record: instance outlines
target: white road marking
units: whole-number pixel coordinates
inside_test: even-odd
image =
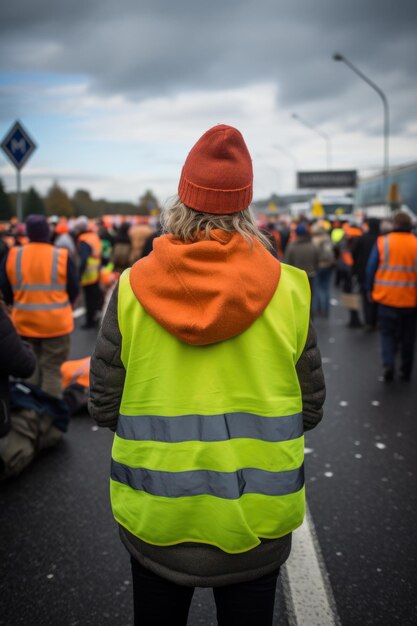
[[[79,307],[81,308],[78,308],[73,311],[73,315],[74,319],[77,319],[79,317],[80,317],[85,314],[86,310],[84,307]]]
[[[282,577],[289,624],[293,626],[339,626],[341,622],[337,612],[336,605],[326,569],[317,538],[311,516],[307,507],[305,520],[302,526],[293,533],[293,540],[291,556],[283,568]]]

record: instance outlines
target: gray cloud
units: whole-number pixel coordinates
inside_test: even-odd
[[[372,111],[376,106],[357,76],[343,64],[332,62],[333,51],[340,50],[385,90],[396,105],[391,111],[393,129],[403,133],[410,118],[415,118],[416,98],[409,87],[416,82],[417,37],[417,3],[413,0],[314,0],[241,0],[201,2],[190,0],[139,2],[135,0],[122,0],[117,3],[109,0],[74,0],[70,2],[43,0],[16,0],[12,3],[3,3],[0,12],[0,69],[11,70],[58,72],[87,76],[92,91],[109,94],[123,94],[135,101],[150,96],[171,94],[188,89],[216,89],[270,81],[278,85],[278,104],[282,109],[308,111],[312,123],[325,123],[340,116],[345,106],[347,110],[363,99],[359,109]]]

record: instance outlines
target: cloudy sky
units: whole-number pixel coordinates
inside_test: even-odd
[[[381,97],[344,64],[332,61],[332,53],[340,51],[386,93],[390,108],[390,161],[393,166],[417,160],[417,0],[157,0],[16,0],[0,3],[0,140],[16,119],[20,119],[39,146],[22,171],[23,187],[35,185],[43,194],[55,179],[71,193],[78,188],[89,189],[95,198],[136,200],[146,189],[152,189],[162,203],[176,191],[181,167],[190,148],[204,131],[218,123],[230,124],[242,130],[253,159],[255,178],[254,199],[267,198],[271,192],[288,192],[294,188],[295,169],[318,170],[327,168],[327,143],[321,135],[292,117],[293,113],[329,137],[333,169],[358,169],[364,173],[376,172],[383,164],[383,110]],[[0,175],[9,191],[15,190],[15,171],[1,152]]]

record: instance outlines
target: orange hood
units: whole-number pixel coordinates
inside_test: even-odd
[[[276,290],[281,274],[281,265],[256,239],[251,249],[241,235],[216,230],[211,233],[212,239],[202,238],[196,242],[184,243],[170,235],[164,235],[154,240],[152,253],[134,264],[130,273],[130,284],[135,295],[146,311],[162,326],[180,340],[193,345],[207,345],[228,339],[245,331],[262,313],[269,303]]]

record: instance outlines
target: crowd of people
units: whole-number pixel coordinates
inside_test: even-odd
[[[272,225],[276,254],[285,262],[304,270],[308,276],[312,293],[312,316],[328,317],[330,310],[332,276],[334,276],[334,286],[340,288],[342,302],[348,312],[347,328],[362,328],[366,332],[380,331],[384,381],[390,382],[395,378],[396,359],[399,358],[399,378],[404,381],[409,381],[411,377],[416,335],[417,311],[417,252],[416,221],[405,211],[397,211],[388,219],[368,218],[361,223],[321,220],[310,223],[304,219],[290,225]]]
[[[89,366],[90,354],[80,361],[69,361],[71,335],[74,329],[73,310],[83,303],[85,310],[85,322],[79,327],[83,330],[97,328],[113,288],[122,272],[147,252],[156,230],[147,224],[105,224],[103,220],[89,220],[83,216],[72,220],[48,218],[42,215],[29,215],[24,224],[12,223],[4,224],[0,234],[0,351],[2,356],[0,366],[0,480],[19,474],[41,450],[57,443],[67,429],[70,417],[81,406],[85,407],[88,395],[88,379],[85,375],[85,368]]]
[[[9,336],[7,340],[20,342],[21,349],[13,351],[17,360],[20,353],[23,365],[35,355],[36,359],[33,373],[25,378],[33,397],[41,392],[55,399],[54,418],[42,426],[44,432],[53,432],[52,442],[58,441],[69,420],[67,405],[74,411],[74,387],[66,392],[63,386],[62,368],[69,358],[71,333],[74,327],[72,310],[83,302],[85,309],[85,322],[79,327],[84,330],[97,328],[105,312],[114,287],[123,271],[151,252],[154,240],[162,234],[160,224],[131,223],[128,218],[116,220],[89,220],[83,216],[71,220],[30,215],[24,224],[4,224],[0,235],[0,295],[5,337]],[[346,327],[362,328],[364,332],[380,331],[384,381],[391,382],[395,375],[395,360],[400,352],[400,379],[409,380],[412,372],[417,308],[415,270],[413,263],[416,236],[412,233],[415,226],[407,213],[398,212],[389,219],[368,218],[360,223],[328,217],[313,220],[302,215],[296,219],[283,215],[259,218],[257,225],[266,238],[269,251],[277,260],[306,271],[311,291],[311,318],[328,318],[331,313],[331,299],[335,289],[340,291],[341,300],[347,312]],[[13,436],[8,436],[11,464],[6,454],[9,469],[4,475],[18,473],[33,457],[33,446],[38,451],[45,447],[48,437],[43,436],[43,447],[36,442],[25,455],[17,454],[13,442],[17,430],[12,428]],[[13,420],[27,434],[27,425],[21,416],[24,411],[34,425],[37,419],[29,409],[20,407],[22,392],[14,384],[11,390],[20,417]],[[389,255],[408,254],[409,260],[388,265],[382,242],[389,242]],[[6,375],[24,377],[12,361],[4,367],[11,365]],[[3,418],[3,433],[10,429],[10,419]],[[381,281],[396,282],[402,285],[381,285]],[[61,425],[61,430],[55,428],[54,421]],[[85,355],[88,366],[90,355]],[[75,376],[71,382],[78,384]]]
[[[417,320],[417,241],[410,216],[402,210],[380,223],[376,218],[362,221],[277,217],[255,221],[249,209],[252,197],[252,165],[241,133],[221,124],[204,134],[189,153],[180,178],[177,199],[162,213],[162,226],[77,218],[69,220],[30,215],[24,224],[4,225],[0,241],[0,480],[19,474],[42,449],[56,444],[61,438],[77,405],[74,384],[84,389],[84,407],[90,387],[89,412],[99,425],[115,430],[111,477],[112,506],[123,540],[132,557],[136,619],[156,613],[155,602],[143,600],[156,592],[168,602],[160,602],[161,619],[186,618],[194,586],[213,586],[221,622],[230,624],[233,593],[239,592],[242,623],[270,623],[277,575],[290,550],[290,533],[301,523],[304,513],[302,458],[303,432],[319,424],[326,390],[312,318],[330,318],[333,287],[339,291],[347,312],[346,326],[370,332],[380,330],[384,380],[389,384],[396,376],[396,357],[400,352],[399,375],[404,382],[411,379]],[[82,330],[97,328],[98,337],[90,368],[90,354],[69,366],[70,340],[74,327],[73,309],[83,302],[86,311]],[[263,609],[256,619],[254,597],[262,597]],[[265,461],[265,442],[275,454]]]

